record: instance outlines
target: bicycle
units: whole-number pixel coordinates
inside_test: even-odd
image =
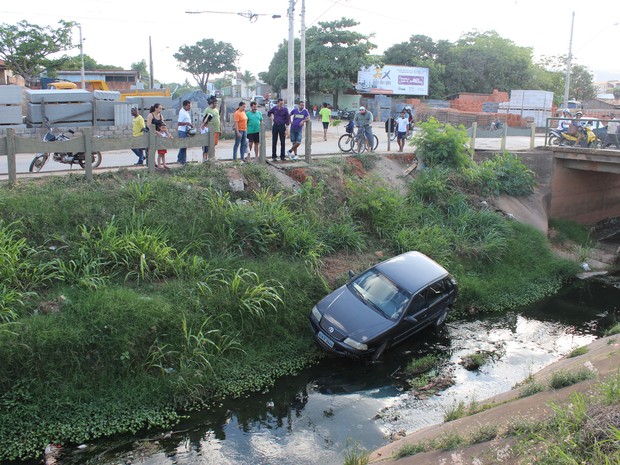
[[[358,127],[351,139],[350,146],[352,151],[356,154],[360,154],[364,152],[369,149],[365,131],[360,131]],[[375,150],[378,146],[378,137],[373,134],[373,147],[369,150]]]
[[[357,136],[358,128],[354,127],[350,134],[348,133],[341,135],[338,141],[338,146],[341,151],[347,153],[353,151],[353,142]],[[373,150],[377,149],[379,141],[377,136],[373,134],[374,143]]]

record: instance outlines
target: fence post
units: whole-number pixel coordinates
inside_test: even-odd
[[[531,126],[530,145],[530,150],[533,149],[534,149],[535,143],[535,137],[536,123],[532,121]]]
[[[9,185],[16,185],[16,153],[15,136],[15,132],[13,128],[7,128],[7,157],[8,169]]]
[[[503,132],[501,142],[501,150],[503,153],[506,149],[506,141],[507,137],[508,125],[507,120],[503,127]]]
[[[156,145],[157,145],[156,138],[156,129],[153,123],[149,129],[148,136],[148,143],[146,148],[148,156],[147,165],[147,169],[149,173],[155,173],[155,167],[157,154]]]
[[[85,127],[82,132],[84,145],[85,174],[88,181],[93,181],[92,162],[92,141],[93,129],[90,127]]]
[[[312,134],[312,124],[311,120],[307,120],[305,124],[305,160],[307,163],[311,163],[311,156]]]
[[[213,127],[212,126],[207,134],[208,143],[207,141],[208,149],[208,160],[210,163],[215,162],[215,133],[213,129]]]
[[[475,148],[476,137],[477,129],[477,121],[474,121],[472,124],[472,134],[470,142],[470,147],[472,151],[472,159]]]
[[[266,134],[265,128],[265,124],[263,120],[260,121],[259,138],[260,142],[259,147],[259,157],[258,162],[261,164],[265,164],[266,160],[266,147],[265,132]]]

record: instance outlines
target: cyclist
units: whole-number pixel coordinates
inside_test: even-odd
[[[357,112],[354,117],[354,125],[358,128],[358,132],[359,136],[365,135],[367,141],[367,145],[370,151],[374,153],[373,142],[373,137],[372,128],[373,116],[371,112],[366,110],[362,105]]]

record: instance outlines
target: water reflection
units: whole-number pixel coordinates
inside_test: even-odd
[[[439,335],[429,330],[386,353],[380,363],[365,363],[329,358],[294,377],[284,377],[270,390],[226,402],[219,406],[193,414],[166,438],[153,431],[142,437],[123,437],[90,445],[85,451],[65,450],[58,461],[59,465],[96,463],[106,465],[129,463],[151,465],[177,464],[258,465],[320,465],[342,464],[345,448],[352,440],[370,449],[386,443],[388,434],[401,431],[411,432],[427,425],[441,421],[446,407],[460,400],[479,400],[506,390],[575,347],[589,343],[601,330],[613,324],[619,314],[620,291],[612,285],[581,283],[560,294],[521,311],[450,323]],[[398,375],[399,369],[412,359],[428,354],[439,355],[443,369],[451,371],[457,383],[437,396],[419,399],[406,390],[406,384]],[[477,372],[469,372],[458,364],[462,357],[477,350],[490,350],[498,356]]]

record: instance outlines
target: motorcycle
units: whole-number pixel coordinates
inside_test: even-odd
[[[560,133],[561,137],[558,145],[563,146],[578,146],[590,148],[599,148],[602,146],[602,142],[597,137],[588,124],[582,127],[578,127],[576,132],[567,131]]]
[[[560,142],[565,131],[565,129],[563,129],[553,128],[549,130],[548,143],[550,145],[560,145]]]
[[[57,162],[71,165],[71,167],[75,164],[79,164],[81,168],[85,168],[85,156],[84,152],[73,153],[69,152],[48,152],[36,154],[30,165],[29,170],[31,172],[39,172],[43,167],[50,157]],[[72,138],[64,133],[57,135],[53,134],[48,118],[46,118],[45,127],[47,130],[43,138],[43,142],[64,141],[70,140]],[[101,164],[102,158],[101,152],[92,152],[92,167],[96,168]],[[68,131],[71,135],[75,134],[73,130]]]

